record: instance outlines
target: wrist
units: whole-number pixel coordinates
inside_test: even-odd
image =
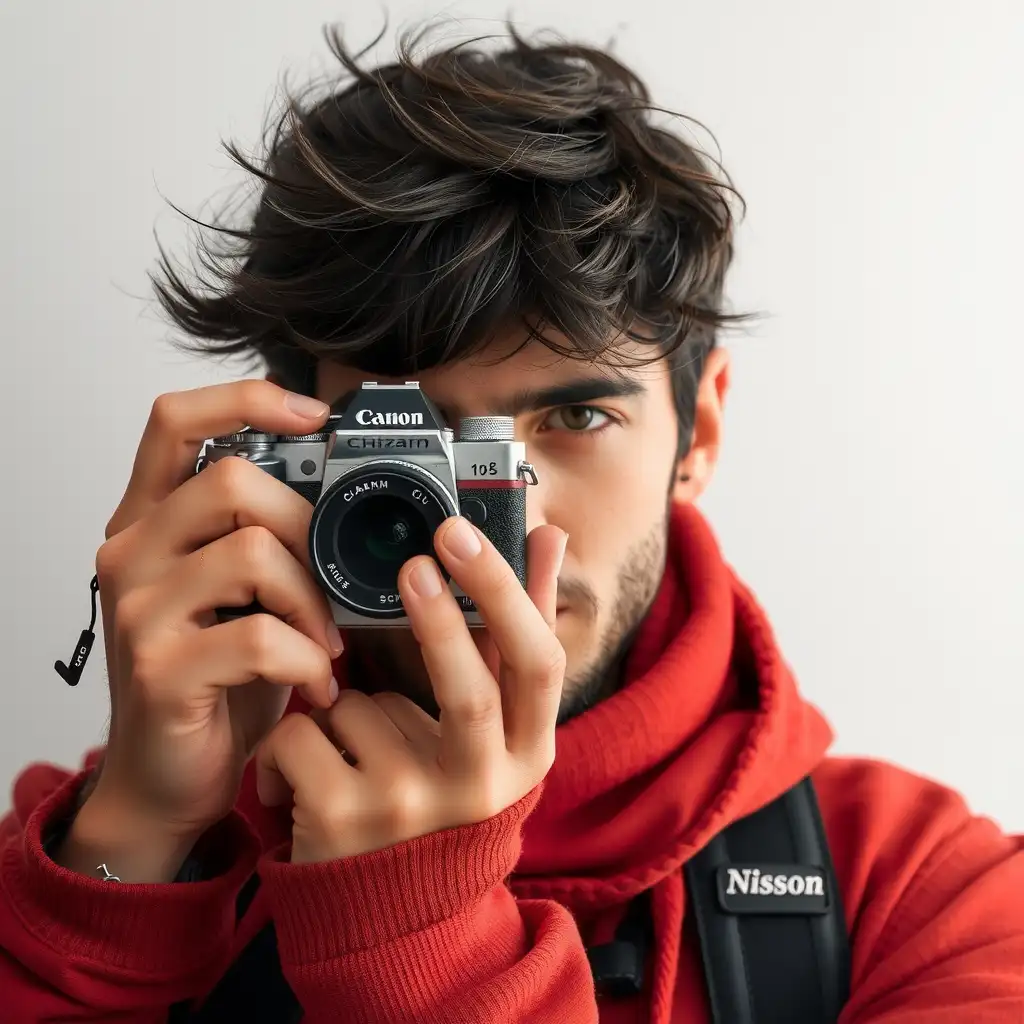
[[[103,880],[105,870],[122,882],[149,883],[168,883],[174,880],[203,830],[186,830],[174,827],[143,812],[105,787],[100,782],[82,803],[60,845],[54,850],[52,859],[61,866],[76,873]]]

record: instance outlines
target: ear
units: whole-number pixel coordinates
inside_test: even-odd
[[[692,502],[702,494],[713,476],[722,439],[725,402],[730,382],[731,360],[727,350],[715,347],[706,357],[696,397],[694,424],[689,451],[678,463],[673,499],[684,502]]]

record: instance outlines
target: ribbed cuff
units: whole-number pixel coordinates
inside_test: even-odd
[[[294,865],[287,862],[290,852],[286,845],[260,860],[258,868],[271,902],[282,962],[298,965],[325,961],[394,941],[463,912],[511,874],[521,852],[521,827],[539,798],[540,786],[502,813],[483,822],[423,836],[398,845],[362,855],[320,863]]]
[[[234,811],[203,836],[203,846],[216,851],[218,861],[231,866],[220,876],[207,881],[184,884],[128,884],[101,881],[69,871],[48,858],[41,839],[51,825],[72,813],[79,789],[89,776],[88,770],[73,777],[42,802],[28,820],[21,840],[8,843],[0,860],[0,892],[34,938],[68,957],[82,958],[127,970],[146,972],[162,979],[201,969],[228,948],[235,926],[235,898],[254,868],[259,855],[259,842],[244,819]]]

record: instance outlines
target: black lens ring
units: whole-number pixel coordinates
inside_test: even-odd
[[[389,588],[374,587],[356,578],[345,566],[333,540],[342,520],[352,508],[364,501],[384,493],[405,501],[427,519],[431,537],[445,519],[458,513],[454,501],[442,483],[417,465],[399,460],[377,460],[363,464],[335,480],[321,495],[315,507],[309,530],[309,550],[311,562],[318,580],[331,599],[365,617],[380,619],[401,618],[405,612],[397,592]],[[350,498],[338,517],[335,508],[358,483],[386,480],[387,488],[368,489]],[[439,567],[446,581],[448,576],[440,562]],[[324,520],[329,517],[330,527],[325,529]]]

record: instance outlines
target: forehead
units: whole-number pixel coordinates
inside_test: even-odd
[[[322,361],[318,369],[318,395],[329,403],[369,379],[385,383],[400,383],[416,378],[424,391],[441,410],[450,416],[515,414],[512,404],[528,405],[528,395],[570,384],[575,385],[592,381],[599,385],[605,382],[626,394],[639,394],[647,390],[652,377],[664,372],[658,363],[643,367],[602,366],[590,361],[558,355],[539,342],[533,342],[512,354],[491,348],[481,356],[422,371],[418,374],[395,376],[368,373],[330,361]]]

